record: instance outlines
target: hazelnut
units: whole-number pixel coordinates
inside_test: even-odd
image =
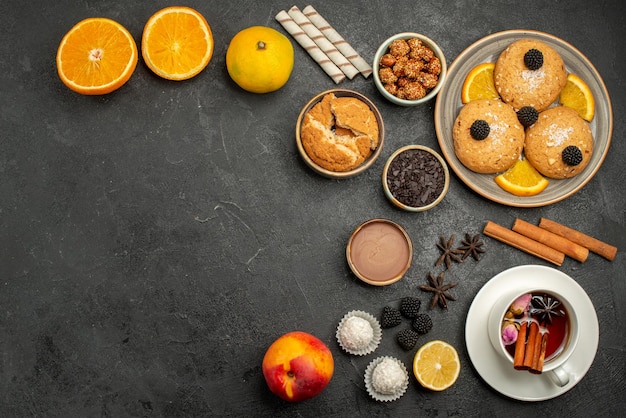
[[[382,56],[380,60],[380,65],[384,67],[391,67],[396,64],[396,59],[392,54],[388,53]]]

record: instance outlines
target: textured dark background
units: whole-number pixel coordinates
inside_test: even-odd
[[[380,159],[368,172],[350,180],[332,181],[312,173],[297,156],[293,130],[299,109],[312,96],[335,85],[294,41],[295,67],[289,83],[275,94],[255,95],[244,92],[230,80],[225,69],[225,51],[233,34],[250,25],[266,25],[282,31],[273,16],[294,4],[275,1],[187,1],[205,15],[212,28],[216,44],[213,60],[202,74],[185,82],[168,82],[153,75],[141,60],[131,80],[115,93],[101,97],[82,97],[65,88],[56,75],[55,54],[61,37],[80,19],[95,16],[111,17],[127,27],[138,42],[149,15],[170,3],[162,1],[4,1],[0,12],[0,416],[124,417],[273,416],[607,416],[625,410],[626,320],[624,162],[626,158],[623,40],[626,36],[625,7],[622,1],[379,1],[317,2],[313,4],[370,62],[379,43],[397,31],[418,31],[438,41],[450,62],[465,48],[485,35],[508,29],[533,29],[551,33],[573,44],[595,64],[611,95],[615,120],[612,145],[602,168],[584,189],[562,202],[544,208],[522,209],[501,206],[476,195],[453,175],[448,195],[436,209],[419,215],[397,211],[385,200],[379,180],[385,159],[398,147],[416,142],[439,149],[433,127],[433,103],[417,108],[401,108],[384,101],[370,79],[358,76],[340,85],[367,94],[380,108],[386,124],[387,141]],[[572,276],[587,291],[597,310],[600,328],[599,350],[590,371],[576,387],[556,399],[535,403],[514,402],[491,389],[473,369],[464,344],[465,316],[475,294],[494,274],[513,266],[543,262],[488,238],[483,260],[455,265],[448,276],[459,283],[449,311],[433,310],[434,329],[422,340],[445,339],[458,349],[463,367],[457,384],[443,394],[425,391],[412,379],[408,392],[399,400],[385,405],[368,399],[361,377],[373,354],[360,359],[342,353],[334,339],[335,325],[348,310],[362,309],[373,313],[409,294],[429,298],[418,290],[439,254],[434,245],[440,235],[479,233],[488,219],[509,226],[517,216],[533,223],[543,216],[573,225],[621,248],[614,263],[593,255],[583,265],[568,258],[560,270]],[[298,329],[313,333],[328,343],[336,359],[334,378],[321,396],[301,404],[285,404],[266,389],[260,366],[265,349],[279,334]],[[374,217],[386,217],[402,224],[414,240],[414,263],[404,280],[383,289],[361,284],[349,271],[344,256],[346,241],[357,224]],[[397,356],[409,365],[414,353],[400,350],[389,331],[375,354]]]

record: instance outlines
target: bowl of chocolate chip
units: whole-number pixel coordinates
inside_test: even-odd
[[[444,54],[439,46],[431,39],[421,34],[412,32],[403,32],[390,37],[381,44],[375,55],[373,65],[373,76],[374,82],[380,93],[391,102],[403,106],[415,106],[426,102],[435,97],[443,84],[447,73],[447,66]]]
[[[441,156],[433,149],[420,145],[409,145],[398,149],[389,157],[383,169],[382,180],[384,192],[387,198],[398,208],[411,212],[421,212],[433,208],[442,201],[449,187],[450,175],[447,165]]]

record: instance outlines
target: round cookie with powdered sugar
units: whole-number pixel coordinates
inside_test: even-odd
[[[491,174],[501,172],[512,166],[518,159],[522,151],[525,136],[524,128],[519,121],[513,107],[498,99],[480,99],[469,102],[462,107],[455,121],[453,128],[453,138],[455,153],[461,162],[469,169],[475,172],[486,174]]]
[[[589,125],[575,110],[562,106],[556,106],[540,113],[537,122],[527,129],[524,150],[526,158],[544,176],[557,179],[570,178],[582,172],[590,161],[593,149],[593,136]]]
[[[494,82],[496,89],[503,101],[511,105],[517,110],[525,106],[532,106],[538,111],[546,110],[556,100],[567,81],[567,73],[563,59],[556,50],[543,42],[531,39],[522,39],[511,43],[499,56],[494,67]]]

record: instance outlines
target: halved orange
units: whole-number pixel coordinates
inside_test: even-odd
[[[135,69],[138,59],[138,51],[137,46],[131,34],[119,23],[107,18],[88,18],[81,21],[71,28],[62,39],[57,51],[56,62],[58,74],[63,83],[72,90],[79,93],[89,95],[97,95],[109,93],[119,88],[128,81]]]
[[[462,86],[461,99],[463,103],[467,103],[472,100],[481,99],[495,99],[499,97],[499,95],[495,87],[493,75],[495,66],[494,62],[485,62],[474,67],[467,75]]]
[[[413,367],[414,374],[419,383],[424,387],[434,391],[442,391],[452,386],[456,381],[460,373],[461,366],[459,357],[455,348],[448,343],[440,340],[433,340],[420,347],[414,356]]]
[[[590,121],[593,119],[595,111],[595,103],[593,94],[586,83],[581,78],[575,74],[569,73],[567,77],[567,82],[560,94],[559,103],[565,106],[575,109],[581,116],[585,120]]]
[[[158,11],[149,18],[143,30],[141,49],[145,63],[154,73],[166,79],[173,80],[185,80],[193,77],[200,73],[208,64],[213,54],[214,42],[211,29],[203,15],[191,8],[183,6],[171,6]]]
[[[550,182],[544,177],[524,158],[517,161],[513,166],[503,173],[495,177],[494,180],[502,189],[516,196],[533,196],[538,194],[544,190]]]

